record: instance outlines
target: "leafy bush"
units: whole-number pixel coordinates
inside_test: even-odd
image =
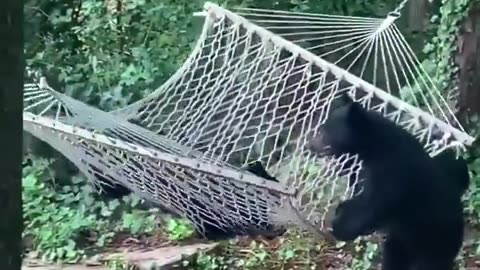
[[[467,160],[469,161],[470,174],[471,178],[470,183],[470,188],[465,196],[466,200],[466,212],[470,215],[472,223],[479,224],[480,222],[480,158],[478,158],[480,155],[480,145],[473,145],[471,151],[465,155]]]
[[[194,230],[193,226],[189,221],[182,219],[175,219],[173,218],[168,220],[168,222],[166,230],[170,239],[175,241],[188,239],[189,238],[193,236],[195,231]]]
[[[143,96],[145,90],[149,92],[166,80],[178,67],[190,52],[194,42],[196,31],[189,31],[192,26],[192,13],[201,9],[203,1],[185,1],[181,2],[170,0],[133,0],[121,1],[120,6],[114,1],[85,0],[78,4],[67,1],[53,1],[30,0],[25,5],[26,20],[26,51],[27,65],[33,68],[42,70],[56,89],[61,90],[76,98],[106,110],[118,108]]]
[[[27,158],[24,164],[22,186],[23,184],[23,206],[25,225],[24,238],[27,242],[28,249],[33,249],[44,261],[54,261],[75,262],[86,257],[87,251],[105,247],[119,232],[125,232],[134,235],[152,232],[156,224],[156,216],[146,211],[137,210],[132,208],[140,201],[134,198],[129,198],[125,201],[128,207],[116,200],[105,202],[100,200],[89,184],[83,179],[79,177],[73,178],[73,186],[63,186],[55,185],[54,179],[48,168],[50,161]]]

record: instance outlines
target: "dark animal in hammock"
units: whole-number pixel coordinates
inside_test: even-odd
[[[94,174],[98,181],[94,182],[97,186],[97,191],[104,197],[110,199],[119,199],[125,196],[129,196],[132,192],[131,190],[120,184],[114,183],[113,181],[109,180],[108,181],[105,177],[98,175],[100,174]]]
[[[99,174],[94,172],[94,174],[97,179],[96,183],[99,189],[98,191],[105,197],[111,199],[118,199],[131,194],[132,192],[131,190],[121,184],[117,183],[107,179]],[[270,175],[265,169],[261,162],[255,161],[247,165],[246,170],[260,177],[276,182],[279,180]]]
[[[469,182],[464,165],[460,162],[452,162],[452,155],[447,152],[436,159],[432,159],[418,140],[407,131],[377,113],[365,110],[360,104],[352,101],[333,112],[322,127],[318,135],[310,140],[309,147],[314,153],[340,156],[345,153],[358,154],[363,163],[362,170],[362,192],[343,202],[337,207],[332,226],[332,234],[339,240],[350,241],[362,235],[367,235],[375,231],[383,231],[386,235],[383,247],[382,270],[452,270],[455,259],[462,245],[464,224],[461,196]],[[445,163],[449,165],[442,167],[438,165]]]
[[[183,209],[187,209],[186,218],[190,220],[194,225],[202,224],[202,226],[196,228],[199,234],[210,240],[219,240],[231,238],[241,235],[260,236],[270,239],[283,234],[286,230],[282,228],[277,229],[271,224],[266,223],[262,221],[260,216],[247,216],[240,218],[243,222],[236,225],[221,222],[222,214],[215,209],[211,209],[208,205],[197,198],[190,197],[186,195],[181,195],[182,199],[178,199],[178,203],[181,204]],[[118,198],[131,194],[130,190],[118,183],[113,183],[103,177],[98,179],[102,189],[102,193],[109,198]],[[247,166],[246,170],[258,176],[266,179],[270,181],[278,182],[279,180],[269,175],[259,160],[251,163]],[[160,205],[154,205],[162,210],[178,216],[178,214]],[[240,216],[249,214],[242,211],[238,211]],[[175,191],[179,194],[185,194],[178,190]],[[98,173],[96,177],[101,177]]]

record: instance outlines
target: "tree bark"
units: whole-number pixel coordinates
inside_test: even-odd
[[[427,1],[425,0],[419,0],[415,1],[412,1],[408,2],[408,30],[414,33],[423,33],[425,30],[425,26],[426,22],[425,22],[427,6]]]
[[[22,211],[21,188],[22,166],[22,141],[23,79],[24,73],[23,50],[23,0],[5,0],[1,2],[0,13],[0,138],[0,170],[1,174],[0,185],[0,268],[6,270],[21,270],[21,259]]]
[[[459,92],[457,108],[457,114],[460,121],[467,127],[471,124],[468,121],[471,115],[480,114],[480,53],[480,22],[479,18],[480,14],[480,4],[473,4],[466,19],[460,30],[461,36],[459,37],[457,57],[456,58],[459,69],[458,78],[458,90]]]

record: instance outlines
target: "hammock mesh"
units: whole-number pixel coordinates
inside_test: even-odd
[[[61,152],[94,182],[105,180],[123,185],[147,200],[154,202],[190,219],[201,233],[209,225],[225,229],[234,228],[241,234],[253,231],[265,231],[292,226],[297,226],[319,234],[329,227],[330,207],[340,200],[353,195],[353,188],[348,187],[346,177],[357,177],[362,162],[355,156],[317,159],[306,150],[307,138],[317,132],[342,93],[347,93],[368,109],[378,111],[415,135],[432,155],[448,147],[460,148],[473,142],[469,135],[447,123],[445,119],[455,119],[451,113],[437,103],[428,103],[428,107],[449,117],[441,120],[399,99],[344,69],[224,8],[207,2],[204,27],[193,52],[181,68],[164,84],[151,95],[118,111],[106,112],[96,109],[53,90],[43,81],[25,85],[24,129]],[[260,161],[279,182],[269,181],[246,171],[244,167],[252,161]]]

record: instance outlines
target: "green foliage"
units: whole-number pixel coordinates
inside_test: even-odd
[[[197,255],[193,264],[188,261],[184,261],[183,265],[184,267],[191,266],[196,267],[193,269],[206,270],[225,270],[230,269],[227,262],[225,257],[210,255],[204,253],[200,253],[198,256]]]
[[[465,153],[464,157],[469,163],[470,174],[471,178],[470,183],[470,187],[467,194],[465,195],[466,199],[466,211],[472,218],[471,222],[478,224],[480,223],[480,157],[480,142],[477,138],[477,141],[468,149],[470,150]],[[480,131],[480,127],[478,117],[472,117],[472,121],[478,128],[471,131],[472,136],[479,138]]]
[[[253,241],[252,240],[250,247],[248,256],[247,256],[243,259],[236,261],[235,265],[237,268],[244,269],[251,269],[259,267],[265,268],[267,261],[270,257],[271,256],[267,250],[265,249],[263,244],[258,244],[257,242]]]
[[[275,254],[267,250],[262,243],[261,245],[253,240],[248,247],[246,247],[240,252],[227,245],[223,248],[227,251],[223,254],[208,254],[201,252],[191,261],[185,260],[182,265],[191,269],[206,270],[241,269],[270,269],[271,260],[275,258]]]
[[[110,270],[135,270],[136,268],[128,263],[124,256],[119,255],[112,258],[110,258],[106,264],[107,268]]]
[[[339,242],[339,245],[334,247],[316,239],[308,238],[305,234],[291,230],[277,243],[272,246],[265,242],[252,241],[248,243],[223,243],[213,251],[206,253],[202,252],[190,259],[183,261],[183,266],[187,269],[205,270],[242,269],[326,269],[335,265],[340,266],[336,263],[341,262],[345,269],[354,270],[361,270],[374,269],[378,263],[379,247],[374,238],[369,241],[365,239],[356,241],[352,243]],[[353,254],[353,259],[349,258],[346,253]]]
[[[377,243],[369,242],[364,242],[360,240],[357,240],[356,243],[355,249],[356,253],[362,255],[359,257],[355,257],[352,261],[350,268],[347,269],[350,270],[365,270],[372,269],[373,263],[375,258],[378,254],[379,248],[378,250],[378,245]]]
[[[454,64],[453,59],[456,49],[456,43],[460,25],[466,17],[468,11],[470,6],[474,1],[470,0],[442,0],[439,15],[436,14],[432,16],[431,21],[436,27],[436,34],[430,42],[425,45],[424,52],[429,55],[429,63],[431,64],[426,69],[435,70],[434,79],[437,83],[437,87],[442,91],[451,90],[454,84],[452,80],[453,76],[458,69]]]
[[[296,255],[297,250],[295,247],[289,246],[283,246],[278,252],[279,259],[280,257],[284,263],[286,263],[290,261],[291,259],[295,258],[295,253]]]
[[[168,220],[168,222],[166,230],[168,234],[170,240],[178,241],[187,239],[193,236],[195,231],[192,224],[187,220],[181,219],[175,219],[173,218]]]
[[[174,72],[190,51],[194,38],[191,34],[196,31],[188,31],[192,26],[192,13],[200,9],[202,1],[185,1],[181,5],[177,1],[151,0],[131,0],[118,2],[110,1],[85,0],[74,4],[67,1],[30,1],[26,2],[26,18],[31,18],[26,23],[28,29],[36,29],[36,32],[28,32],[26,38],[26,52],[27,64],[34,68],[43,70],[50,80],[60,83],[61,88],[65,87],[65,91],[74,97],[107,110],[120,107],[143,96],[146,91],[150,92]]]
[[[467,205],[466,209],[469,214],[473,216],[473,223],[479,223],[480,219],[480,159],[476,158],[470,165],[471,175],[471,183],[470,187],[469,192],[466,197],[467,197]]]
[[[430,21],[428,36],[432,36],[425,45],[423,49],[423,53],[426,57],[422,60],[422,66],[424,70],[430,77],[433,83],[441,92],[445,98],[451,91],[455,89],[455,81],[454,76],[457,72],[458,68],[453,60],[456,53],[456,47],[459,30],[461,24],[464,20],[473,1],[471,0],[442,0],[438,14],[436,13],[431,17]],[[420,91],[425,91],[424,85],[414,85],[410,87],[406,86],[400,91],[402,99],[412,104],[415,99],[421,107],[425,105]]]
[[[28,242],[28,248],[33,250],[45,261],[75,262],[85,258],[89,250],[105,247],[117,233],[124,232],[134,235],[152,232],[156,224],[155,216],[149,213],[131,209],[126,209],[117,201],[104,202],[98,199],[91,186],[80,178],[75,178],[73,186],[56,186],[48,169],[49,161],[27,158],[24,165],[22,185],[23,185],[23,206],[25,225],[23,238]],[[133,199],[130,199],[129,204],[133,204]]]

